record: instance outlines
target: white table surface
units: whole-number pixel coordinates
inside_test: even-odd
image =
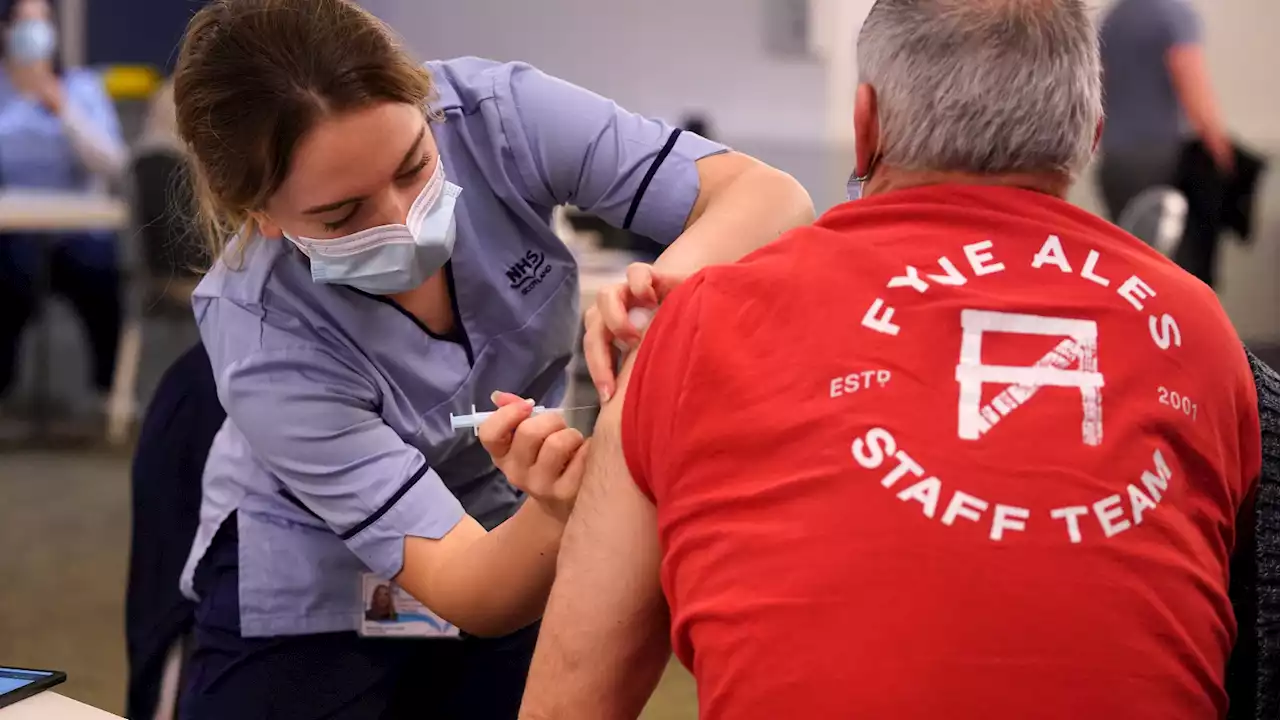
[[[102,194],[88,193],[71,193],[25,190],[7,190],[0,193],[0,230],[11,231],[66,231],[107,229],[116,230],[125,230],[130,220],[128,205],[121,199]]]
[[[0,720],[120,720],[119,716],[94,708],[51,691],[47,691],[0,709]]]

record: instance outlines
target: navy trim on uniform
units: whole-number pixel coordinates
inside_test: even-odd
[[[645,193],[661,165],[672,151],[682,131],[680,128],[675,128],[648,170],[637,191],[630,206],[621,229],[629,230]]]
[[[279,492],[282,497],[315,519],[324,521],[319,515],[304,504],[299,498],[286,488],[282,488]]]
[[[453,335],[462,346],[470,366],[474,366],[475,362],[474,352],[462,318],[453,270],[451,262],[445,264],[445,270],[451,308],[453,313],[455,326]]]
[[[441,335],[431,331],[423,321],[389,297],[374,294],[349,286],[342,286],[360,295],[391,307],[404,316],[411,320],[420,330],[432,338],[461,345],[466,355],[469,365],[474,365],[474,352],[462,321],[457,298],[451,260],[444,267],[450,299],[450,304],[454,315],[455,329],[447,335]]]
[[[349,286],[343,286],[362,296],[391,307],[410,320],[422,331],[434,339],[451,342],[457,342],[457,338],[451,335],[440,335],[430,330],[419,318],[408,311],[395,301],[389,297],[373,294],[360,289]]]
[[[341,534],[340,538],[345,542],[375,523],[399,501],[404,495],[408,493],[425,474],[429,467],[425,462],[420,469],[376,511],[360,523],[346,532]]]

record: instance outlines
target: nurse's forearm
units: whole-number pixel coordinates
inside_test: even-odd
[[[730,263],[771,242],[790,229],[812,223],[815,218],[813,202],[806,190],[791,176],[744,155],[734,153],[705,158],[698,163],[701,186],[700,195],[683,233],[656,261],[654,269],[671,275],[687,276],[709,265]]]
[[[546,513],[535,501],[528,501],[514,516],[487,534],[473,518],[467,517],[440,541],[408,537],[405,546],[405,566],[395,581],[434,612],[466,632],[477,636],[494,637],[509,634],[534,622],[542,616],[555,574],[555,565],[565,524]]]

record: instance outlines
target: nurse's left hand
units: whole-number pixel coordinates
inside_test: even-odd
[[[601,290],[594,305],[586,311],[583,350],[588,368],[602,403],[607,403],[617,390],[615,370],[619,346],[628,352],[638,347],[644,331],[652,315],[667,295],[684,281],[687,276],[662,273],[649,264],[635,263],[627,267],[627,280]]]

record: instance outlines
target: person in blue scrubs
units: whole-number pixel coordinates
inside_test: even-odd
[[[4,61],[0,81],[0,184],[3,188],[73,192],[100,190],[121,178],[128,158],[118,118],[99,75],[86,70],[62,70],[56,56],[58,37],[53,8],[47,0],[5,0],[0,3],[0,31],[3,37]],[[107,231],[58,235],[0,234],[0,399],[8,393],[14,380],[19,338],[47,289],[68,299],[85,324],[92,354],[92,385],[104,399],[112,384],[122,313],[115,233]]]
[[[549,227],[553,208],[570,203],[671,246],[653,266],[635,266],[587,312],[586,345],[602,397],[613,392],[613,347],[639,341],[627,311],[656,305],[665,292],[704,265],[732,261],[814,217],[811,200],[795,180],[771,167],[522,64],[466,58],[418,64],[384,24],[348,0],[215,0],[192,18],[173,79],[179,130],[190,154],[217,261],[194,294],[194,308],[227,416],[205,468],[200,526],[181,583],[198,605],[194,646],[180,709],[182,718],[515,718],[565,522],[577,495],[589,444],[556,413],[532,415],[530,403],[559,405],[581,320],[575,258]],[[397,623],[366,620],[369,593],[392,580]],[[449,416],[500,406],[475,435],[452,430]]]

